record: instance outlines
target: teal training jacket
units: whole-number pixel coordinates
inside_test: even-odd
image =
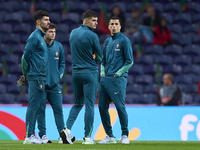
[[[100,44],[97,34],[92,31],[89,27],[85,25],[81,25],[81,26],[75,29],[74,28],[70,34],[70,38],[69,39],[71,51],[72,61],[72,73],[89,73],[98,72],[97,61],[97,60],[100,61],[102,60],[102,56]],[[96,56],[96,61],[95,59],[94,61],[92,57],[93,53],[95,53],[97,57]]]
[[[46,84],[46,89],[50,89],[53,88],[59,84],[60,80],[62,77],[64,73],[65,65],[65,59],[64,50],[62,44],[54,40],[52,44],[50,46],[47,42],[48,52],[48,72]]]
[[[36,28],[35,31],[33,31],[26,41],[26,44],[25,48],[24,53],[21,60],[22,70],[23,74],[26,78],[26,80],[42,80],[46,81],[47,74],[48,56],[48,49],[45,41],[44,38],[45,33],[43,33],[40,29]]]
[[[128,70],[133,64],[132,44],[133,43],[124,35],[120,32],[119,32],[113,36],[107,38],[104,43],[103,50],[103,58],[101,66],[101,75],[104,74],[107,76],[113,76],[116,74],[119,76],[123,76],[127,77]]]

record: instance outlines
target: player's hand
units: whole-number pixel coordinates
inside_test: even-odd
[[[92,55],[94,60],[95,58],[96,60],[96,54],[95,53]]]
[[[26,83],[27,82],[25,77],[23,76],[25,75],[22,75],[19,80],[22,81],[22,85],[25,85]]]
[[[119,77],[119,75],[115,74],[114,77]]]
[[[100,75],[103,76],[105,76],[105,74]]]

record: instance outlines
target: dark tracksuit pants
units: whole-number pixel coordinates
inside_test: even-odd
[[[44,101],[45,87],[45,81],[39,80],[30,80],[29,82],[28,80],[29,88],[28,92],[29,98],[29,104],[27,108],[26,117],[26,128],[27,134],[26,132],[26,137],[30,137],[30,136],[35,134],[34,130],[35,130],[36,117],[39,111],[41,105]],[[46,103],[46,100],[45,101]]]
[[[51,89],[45,89],[45,92],[44,97],[45,101],[43,101],[42,105],[41,105],[39,113],[38,113],[36,118],[38,123],[39,135],[41,138],[44,135],[46,135],[46,122],[45,117],[46,99],[47,99],[51,106],[53,110],[55,121],[57,128],[59,134],[63,129],[64,127],[63,111],[62,108],[62,100],[63,102],[62,95],[62,87],[58,84],[57,86]]]
[[[93,131],[94,113],[94,106],[96,99],[98,88],[98,81],[99,77],[98,73],[73,73],[72,75],[73,85],[73,89],[75,98],[75,102],[73,106],[70,111],[68,119],[66,124],[67,128],[71,130],[72,127],[78,115],[84,104],[85,104],[85,114],[84,118],[85,126],[84,131],[85,129],[85,134],[84,132],[85,137],[91,137],[92,129]]]
[[[114,137],[112,130],[112,127],[110,121],[110,116],[108,111],[109,107],[109,105],[112,101],[115,104],[118,114],[120,121],[122,133],[122,135],[127,135],[127,137],[129,132],[128,129],[128,117],[125,106],[125,98],[126,90],[127,78],[123,77],[114,77],[104,76],[106,77],[101,77],[100,85],[99,102],[99,109],[102,122],[103,125],[106,133],[109,137]]]

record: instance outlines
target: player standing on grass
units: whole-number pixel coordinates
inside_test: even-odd
[[[40,110],[36,117],[37,119],[39,131],[39,135],[42,140],[42,143],[52,143],[48,138],[46,134],[45,112],[46,104],[46,98],[52,107],[54,114],[56,124],[58,132],[59,133],[63,130],[64,126],[62,103],[63,99],[62,98],[62,88],[59,83],[63,75],[65,67],[65,59],[64,50],[62,44],[54,40],[56,35],[56,25],[52,23],[49,24],[49,29],[47,29],[46,34],[44,38],[46,42],[48,49],[48,72],[47,79],[45,85],[45,92],[44,97],[45,101],[43,101],[42,106],[41,104]],[[60,143],[62,143],[61,138],[59,142]],[[74,138],[73,141],[75,140]]]
[[[98,18],[96,13],[92,10],[88,10],[83,13],[83,25],[71,31],[69,42],[70,41],[71,52],[72,60],[72,71],[73,89],[75,97],[75,102],[73,106],[70,111],[68,119],[66,124],[66,128],[61,133],[61,137],[64,144],[73,144],[71,140],[71,129],[78,115],[84,104],[85,104],[85,118],[84,116],[85,127],[84,140],[82,144],[95,144],[91,138],[93,128],[94,116],[94,104],[96,99],[98,88],[98,81],[99,77],[97,63],[96,61],[97,60],[102,61],[102,55],[101,51],[100,44],[98,37],[92,30],[97,28],[97,22]],[[96,55],[96,60],[92,58],[94,53]]]
[[[47,75],[48,57],[48,49],[45,41],[44,38],[45,33],[44,32],[48,29],[50,21],[49,20],[49,16],[48,12],[41,10],[39,10],[34,13],[33,18],[34,21],[36,25],[36,28],[27,39],[25,48],[24,53],[22,57],[21,63],[22,67],[22,71],[25,78],[28,82],[29,86],[28,94],[29,96],[29,103],[26,114],[26,136],[25,140],[22,144],[41,144],[42,142],[38,139],[35,136],[35,132],[34,132],[36,120],[36,115],[43,101],[47,101],[44,99],[45,89],[45,83]]]
[[[99,104],[99,109],[101,118],[105,131],[107,135],[104,140],[103,140],[98,143],[102,144],[116,143],[115,138],[112,132],[112,127],[110,123],[110,116],[108,111],[110,102],[113,102],[116,106],[120,121],[122,132],[121,144],[129,144],[128,133],[129,133],[128,126],[128,118],[125,106],[125,99],[127,79],[128,74],[128,70],[133,64],[132,44],[130,40],[120,32],[121,26],[120,19],[114,16],[110,19],[109,24],[109,29],[111,33],[111,37],[109,37],[105,40],[103,50],[103,58],[101,66],[101,79],[100,83]]]

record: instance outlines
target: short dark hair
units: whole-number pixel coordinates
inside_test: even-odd
[[[49,28],[46,30],[51,29],[56,29],[56,25],[52,23],[49,23]]]
[[[132,8],[132,13],[140,12],[140,9],[136,7],[134,8]]]
[[[94,11],[90,10],[86,10],[83,14],[82,20],[86,19],[87,18],[98,17],[98,16]]]
[[[121,21],[119,17],[115,16],[112,16],[109,20],[110,23],[110,20],[119,20],[121,26]]]
[[[33,20],[36,25],[36,21],[39,20],[40,20],[45,16],[49,17],[49,13],[47,11],[41,10],[39,10],[35,12],[33,16]]]

